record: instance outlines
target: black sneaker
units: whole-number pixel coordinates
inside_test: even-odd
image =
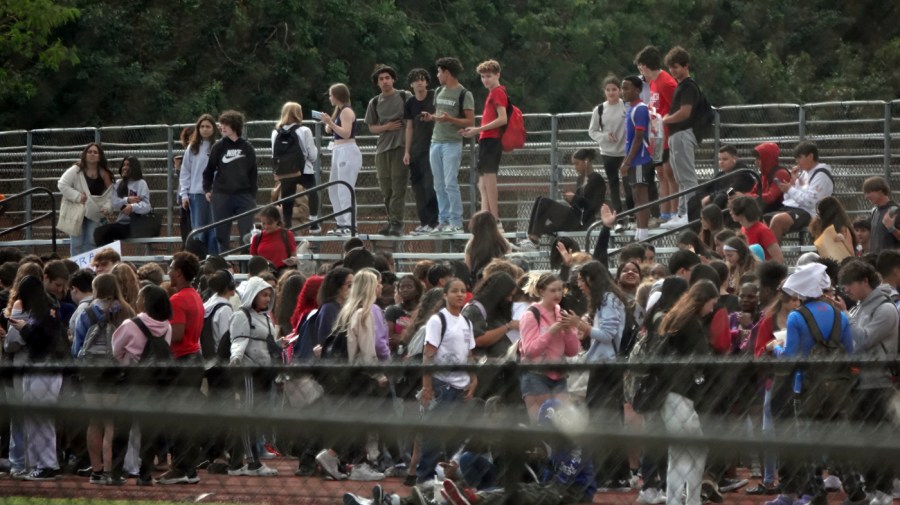
[[[152,477],[148,475],[149,476],[143,477],[139,476],[136,480],[136,484],[139,486],[153,486],[154,484],[153,479]]]
[[[89,483],[97,485],[106,485],[106,475],[102,472],[91,472],[89,479]]]
[[[119,475],[115,476],[109,475],[106,479],[105,485],[114,486],[120,486],[125,485],[127,481],[126,477]]]
[[[55,469],[51,469],[47,468],[40,469],[36,468],[30,473],[24,477],[24,480],[29,481],[45,481],[56,480],[60,478],[59,471]]]
[[[195,468],[198,470],[203,470],[208,468],[211,463],[211,461],[207,459],[200,462]]]
[[[294,473],[295,476],[306,477],[310,477],[316,475],[316,469],[314,465],[305,464],[301,464],[297,470]]]
[[[385,502],[385,492],[383,488],[380,484],[376,484],[372,490],[372,495],[373,505],[383,505]]]
[[[208,474],[212,474],[227,475],[228,465],[222,462],[213,462],[208,465],[206,469]]]
[[[87,467],[79,469],[75,472],[77,476],[85,477],[89,477],[93,472],[93,470],[91,466],[87,466]]]
[[[393,222],[389,227],[389,231],[385,234],[392,236],[402,236],[404,231],[402,223],[397,222]]]
[[[309,234],[321,234],[321,227],[319,223],[315,223],[311,225],[310,225],[308,229]]]

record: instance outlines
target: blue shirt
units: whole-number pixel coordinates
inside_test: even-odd
[[[639,100],[628,106],[626,116],[626,156],[630,153],[635,136],[635,130],[642,130],[644,133],[644,140],[640,149],[631,163],[632,167],[639,166],[651,163],[652,159],[646,144],[648,137],[650,116],[648,108],[644,103]]]

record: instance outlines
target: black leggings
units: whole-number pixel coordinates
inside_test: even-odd
[[[303,174],[298,177],[293,177],[280,180],[281,188],[280,198],[285,198],[297,193],[298,185],[303,187],[304,190],[313,188],[316,184],[315,178],[315,174]],[[283,219],[286,228],[290,229],[292,226],[294,199],[281,204]],[[309,211],[311,216],[318,216],[319,204],[319,199],[318,192],[312,192],[307,195],[309,204]]]

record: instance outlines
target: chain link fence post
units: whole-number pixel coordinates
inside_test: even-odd
[[[28,190],[32,188],[32,154],[33,136],[31,131],[28,131],[26,135],[26,152],[24,174],[24,190]],[[32,200],[30,195],[25,198],[24,206],[25,208],[25,222],[32,220]],[[32,240],[32,227],[30,226],[25,229],[25,240]]]
[[[717,175],[719,173],[718,164],[718,153],[721,146],[721,118],[719,108],[714,108],[714,132],[713,155],[713,173]]]
[[[806,137],[806,105],[800,105],[798,113],[798,137],[799,141],[804,141]]]
[[[174,203],[173,194],[173,190],[177,192],[177,187],[174,183],[174,165],[173,161],[174,151],[174,127],[170,125],[166,127],[167,133],[167,179],[166,183],[167,189],[166,196],[167,208],[166,213],[167,225],[166,227],[168,236],[172,236],[174,231],[174,214],[173,207]]]
[[[887,181],[891,181],[891,142],[892,138],[891,134],[892,112],[892,107],[891,102],[885,102],[884,107],[884,157],[883,162],[884,176]]]
[[[555,113],[551,118],[550,161],[551,166],[550,175],[551,176],[549,198],[553,198],[560,193],[558,191],[558,186],[560,182],[561,176],[559,165],[558,129],[559,125],[558,117]]]

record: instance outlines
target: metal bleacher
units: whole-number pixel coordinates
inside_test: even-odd
[[[837,195],[851,214],[864,214],[870,209],[860,190],[863,179],[873,175],[887,175],[893,187],[900,188],[900,171],[894,169],[900,146],[900,100],[889,102],[880,101],[745,105],[718,107],[715,138],[705,141],[697,151],[697,171],[702,181],[715,175],[715,152],[724,142],[737,146],[745,161],[752,165],[752,147],[764,141],[776,142],[782,150],[782,164],[792,164],[791,149],[801,138],[818,143],[822,160],[834,168]],[[181,247],[177,194],[178,181],[171,158],[182,151],[178,138],[184,125],[140,125],[119,127],[56,129],[0,132],[0,193],[11,195],[42,185],[58,195],[56,180],[77,159],[88,142],[101,141],[111,167],[115,172],[124,156],[136,156],[141,160],[155,210],[163,216],[163,236],[150,239],[133,239],[123,246],[123,255],[132,262],[165,261]],[[587,135],[590,113],[525,114],[525,125],[529,132],[525,148],[504,154],[499,179],[500,212],[507,238],[512,242],[524,236],[532,203],[537,196],[559,197],[561,191],[574,185],[575,175],[569,158],[577,148],[596,147]],[[377,249],[392,251],[401,271],[408,271],[419,258],[460,259],[468,234],[438,237],[386,237],[373,234],[385,223],[385,212],[374,169],[375,135],[358,136],[364,162],[356,187],[359,236]],[[260,172],[257,202],[261,205],[270,202],[270,191],[273,185],[270,136],[275,121],[252,121],[246,124],[244,134],[256,148]],[[13,246],[40,253],[49,252],[50,223],[46,220],[0,238],[0,247]],[[473,145],[467,142],[459,177],[466,217],[478,210]],[[0,217],[0,229],[8,228],[46,210],[47,199],[31,198],[5,206]],[[334,261],[345,238],[324,236],[300,237],[310,243],[309,261]],[[331,156],[320,125],[308,120],[322,152],[318,164],[321,180],[327,181]],[[674,249],[676,237],[667,236],[654,242],[659,260],[664,261]],[[524,253],[534,268],[548,268],[546,246],[541,253]],[[783,245],[789,262],[806,249],[793,238]],[[407,230],[417,224],[412,194],[407,196],[406,215]],[[67,256],[67,239],[63,236],[58,244],[61,256]],[[616,238],[615,247],[631,239],[628,233]],[[323,213],[330,210],[327,198],[323,198]]]

